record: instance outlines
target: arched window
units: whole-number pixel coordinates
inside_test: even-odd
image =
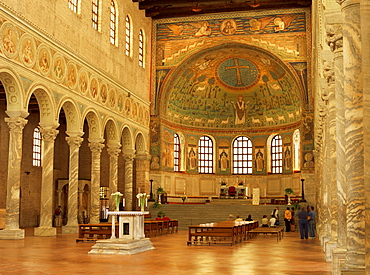
[[[77,13],[78,11],[78,0],[68,0],[68,6],[73,12]]]
[[[300,165],[300,133],[299,129],[296,129],[293,134],[293,170],[295,171],[299,171],[301,170]]]
[[[144,67],[144,37],[143,32],[141,29],[139,32],[139,55],[138,57],[139,61],[139,65],[140,67]]]
[[[99,24],[99,0],[92,0],[92,27],[97,30],[98,30]]]
[[[36,127],[33,132],[33,166],[41,167],[41,134],[38,128]]]
[[[249,138],[244,136],[239,136],[241,137],[236,138],[233,143],[233,173],[236,174],[252,174],[252,143]]]
[[[199,140],[198,145],[198,172],[200,173],[204,173],[208,174],[213,173],[213,142],[210,137],[206,136],[202,136]]]
[[[111,44],[116,45],[116,37],[117,19],[117,12],[114,1],[112,0],[111,0],[110,5],[110,40]]]
[[[175,172],[179,172],[180,170],[180,140],[178,135],[176,133],[174,136],[174,170]]]
[[[280,135],[275,135],[277,136],[274,136],[271,142],[271,172],[274,174],[282,173],[282,139]]]
[[[125,37],[126,35],[125,44],[125,52],[127,56],[130,56],[131,54],[131,24],[130,17],[128,16],[126,16],[125,24],[126,26],[126,32]]]

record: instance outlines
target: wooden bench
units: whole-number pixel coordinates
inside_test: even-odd
[[[112,224],[110,223],[102,223],[98,224],[79,224],[79,228],[78,237],[75,242],[94,241],[101,239],[109,239],[111,236],[112,228]],[[119,231],[118,228],[118,223],[116,223],[116,236],[118,239],[118,235]]]
[[[247,235],[248,234],[250,238],[254,237],[259,234],[276,234],[277,238],[277,241],[281,240],[284,235],[284,227],[260,227],[249,231],[248,231]]]
[[[258,222],[254,222],[250,223],[229,221],[220,222],[212,224],[194,225],[189,226],[188,238],[187,245],[196,244],[220,244],[224,243],[232,245],[239,243],[247,239],[247,232],[258,226]]]
[[[160,220],[145,220],[144,223],[144,232],[146,237],[150,238],[156,236],[167,234],[171,233],[178,232],[178,227],[179,223],[176,219],[174,220],[168,220],[164,221]]]

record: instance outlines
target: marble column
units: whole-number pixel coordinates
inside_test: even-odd
[[[24,230],[19,228],[20,197],[20,175],[21,171],[22,149],[22,136],[24,127],[28,121],[21,117],[12,117],[4,119],[8,125],[9,129],[9,145],[8,166],[7,185],[5,229],[0,231],[0,239],[23,239],[25,235]]]
[[[100,178],[101,170],[100,172],[101,164],[101,152],[104,147],[103,140],[97,141],[99,140],[90,140],[89,147],[92,153],[91,174],[91,196],[90,223],[99,223],[100,221]]]
[[[344,94],[345,116],[345,152],[347,188],[347,248],[345,264],[343,266],[343,270],[364,270],[365,266],[365,221],[364,174],[364,155],[363,114],[363,98],[361,65],[362,67],[361,52],[360,27],[360,9],[359,0],[346,0],[341,3],[343,19],[343,50],[344,72]]]
[[[362,69],[363,85],[364,107],[364,147],[365,153],[364,157],[365,169],[365,224],[366,230],[365,234],[366,238],[365,242],[366,244],[365,252],[366,274],[370,274],[370,152],[370,83],[370,34],[369,30],[370,18],[370,1],[366,0],[361,0],[360,12],[361,16],[361,32],[362,54]]]
[[[134,172],[136,175],[136,190],[134,190],[135,194],[134,193],[135,196],[138,192],[143,193],[150,194],[149,174],[150,164],[150,155],[144,152],[135,155],[135,157],[136,171]]]
[[[69,146],[69,180],[68,203],[68,220],[67,225],[62,227],[62,233],[78,233],[78,180],[79,158],[79,149],[82,143],[83,139],[81,133],[76,135],[71,135],[65,138]]]
[[[133,164],[134,156],[132,152],[134,150],[130,150],[130,152],[125,152],[124,151],[125,169],[125,188],[124,192],[125,202],[125,210],[128,211],[134,210],[133,207]]]
[[[119,144],[113,144],[115,145],[108,144],[108,148],[107,149],[109,156],[109,186],[110,194],[114,193],[118,191],[118,157],[121,150],[119,149],[121,145]],[[111,198],[110,201],[109,207],[110,211],[114,211],[116,207],[114,202]]]
[[[343,44],[342,23],[341,16],[336,12],[332,17],[333,24],[329,26],[331,27],[333,40],[328,39],[328,44],[334,54],[333,63],[335,86],[335,125],[336,129],[335,133],[336,141],[336,183],[336,198],[338,207],[337,224],[337,234],[336,247],[332,252],[333,275],[339,272],[341,264],[345,258],[346,248],[346,232],[347,228],[346,217],[346,205],[347,201],[346,194],[346,180],[345,167],[346,163],[345,158],[345,127],[344,116],[345,116],[343,83],[344,79],[343,72]]]
[[[39,227],[34,229],[34,236],[56,236],[56,228],[52,227],[53,223],[52,218],[53,220],[54,208],[53,202],[54,192],[54,178],[53,174],[54,164],[54,142],[56,137],[59,132],[54,125],[54,127],[43,127],[40,129],[42,140],[42,171],[41,194],[40,223]]]

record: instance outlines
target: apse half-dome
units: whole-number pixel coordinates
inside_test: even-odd
[[[226,129],[234,128],[278,127],[282,125],[291,124],[300,120],[302,101],[300,88],[294,75],[281,60],[266,50],[242,44],[226,44],[204,50],[190,57],[168,75],[161,91],[160,113],[163,118],[174,124],[198,127]]]

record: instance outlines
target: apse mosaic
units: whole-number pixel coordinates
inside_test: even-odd
[[[166,118],[172,122],[184,125],[217,128],[269,127],[298,121],[301,117],[301,99],[300,88],[290,69],[280,60],[262,49],[246,45],[229,43],[230,44],[213,47],[194,55],[170,74],[167,81],[163,82],[162,93],[164,99],[161,110],[165,110]]]
[[[182,18],[156,21],[155,28],[156,34],[156,84],[154,88],[155,111],[175,126],[225,130],[257,129],[277,128],[283,125],[291,125],[300,121],[306,108],[312,108],[312,98],[307,77],[309,73],[308,52],[309,15],[308,10],[267,11],[218,15],[200,16],[196,18]]]

